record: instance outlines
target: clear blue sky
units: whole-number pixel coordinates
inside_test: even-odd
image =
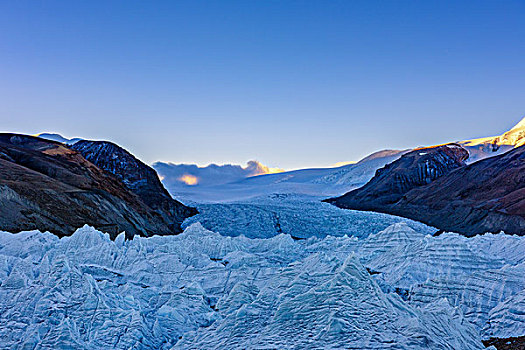
[[[53,131],[71,137],[114,140],[148,162],[159,160],[192,163],[242,163],[250,159],[257,159],[268,165],[292,168],[329,165],[339,161],[355,160],[375,150],[425,145],[502,133],[525,115],[525,1],[247,1],[0,1],[0,118],[2,130],[26,133]]]

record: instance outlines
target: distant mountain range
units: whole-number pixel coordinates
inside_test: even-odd
[[[278,169],[271,169],[255,161],[249,162],[246,167],[231,165],[199,167],[192,165],[174,164],[157,162],[153,165],[159,175],[128,152],[110,142],[63,138],[57,134],[46,133],[39,136],[61,142],[68,152],[77,152],[87,162],[123,185],[143,205],[154,212],[155,219],[140,219],[141,224],[128,226],[127,230],[136,234],[148,235],[155,231],[164,234],[180,230],[180,222],[196,212],[173,200],[159,181],[159,176],[173,196],[194,203],[232,202],[276,194],[291,193],[322,198],[335,197],[328,201],[343,208],[375,211],[393,214],[417,220],[444,230],[455,231],[467,235],[504,230],[508,233],[525,233],[523,194],[523,149],[525,145],[525,117],[515,127],[499,136],[460,141],[452,144],[402,150],[385,150],[374,153],[358,162],[334,168],[305,169],[283,172]],[[31,154],[45,163],[49,156],[47,149],[61,148],[54,143],[44,147],[45,152]],[[4,148],[29,146],[10,142],[4,137]],[[31,222],[35,215],[25,215],[21,222]],[[22,206],[19,213],[32,213]],[[59,177],[60,171],[54,170],[52,174]],[[165,228],[161,229],[155,224],[156,220]],[[4,200],[13,196],[6,192]],[[101,185],[101,178],[93,181]],[[62,155],[52,154],[59,160]],[[47,213],[47,218],[55,215]],[[118,229],[127,225],[121,224]]]
[[[341,194],[363,185],[373,177],[376,170],[400,157],[411,149],[405,150],[384,150],[376,152],[364,158],[358,162],[354,162],[333,168],[316,168],[287,171],[277,168],[270,168],[256,161],[249,161],[245,167],[230,164],[222,165],[211,164],[204,167],[200,167],[194,164],[178,164],[162,162],[157,162],[152,165],[159,175],[165,185],[172,194],[195,201],[208,200],[214,201],[222,196],[222,200],[233,200],[250,196],[242,192],[262,193],[275,191],[298,191],[302,193],[320,195],[332,195]],[[510,130],[498,136],[459,141],[456,142],[469,152],[468,164],[492,156],[501,154],[525,143],[525,117],[520,122]],[[35,136],[72,145],[82,139],[78,138],[69,139],[55,133],[43,133]]]
[[[267,194],[289,192],[323,197],[340,195],[364,185],[374,176],[376,170],[397,159],[413,149],[404,150],[384,150],[376,152],[355,163],[333,168],[322,168],[304,169],[254,176],[247,172],[238,172],[231,177],[232,170],[227,167],[213,166],[205,168],[199,168],[194,165],[171,164],[158,162],[153,165],[163,180],[170,193],[177,197],[196,202],[225,202],[236,201]],[[501,154],[525,143],[525,118],[509,131],[499,136],[460,141],[456,142],[470,153],[466,163],[471,163],[489,157]],[[188,185],[184,176],[185,173],[190,174],[192,182]]]

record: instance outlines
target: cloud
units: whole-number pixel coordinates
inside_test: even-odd
[[[254,160],[250,160],[245,167],[238,165],[229,164],[221,165],[211,164],[204,167],[200,167],[194,164],[178,164],[159,162],[153,164],[154,169],[158,172],[160,178],[169,189],[180,187],[195,186],[211,186],[234,182],[249,177],[273,173],[283,172],[285,170],[278,168],[272,168]]]
[[[266,174],[277,173],[284,172],[284,170],[280,168],[272,168],[268,167],[257,161],[253,160],[247,162],[247,166],[243,169],[251,173],[250,174],[249,176],[254,176]]]
[[[185,174],[178,178],[179,180],[187,185],[191,186],[199,184],[198,183],[198,179],[196,176],[188,174]]]

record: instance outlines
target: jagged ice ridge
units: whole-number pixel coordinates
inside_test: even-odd
[[[105,235],[89,227],[80,228],[73,236],[60,239],[50,234],[33,231],[16,234],[0,233],[0,337],[7,348],[43,347],[105,349],[149,349],[300,348],[481,349],[481,338],[517,336],[524,327],[524,274],[525,238],[502,235],[484,235],[469,239],[455,234],[432,237],[403,223],[395,224],[366,238],[328,236],[324,238],[313,237],[298,241],[284,234],[264,239],[251,239],[244,236],[226,237],[207,230],[196,222],[178,236],[139,238],[126,242],[122,234],[113,242]]]

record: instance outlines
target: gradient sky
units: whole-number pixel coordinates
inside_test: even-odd
[[[525,115],[525,1],[246,1],[0,1],[0,118],[2,130],[23,133],[58,132],[65,136],[113,140],[148,162],[159,160],[180,163],[244,163],[250,159],[285,168],[327,166],[340,161],[356,160],[373,151],[386,148],[403,148],[498,134],[510,128]]]

